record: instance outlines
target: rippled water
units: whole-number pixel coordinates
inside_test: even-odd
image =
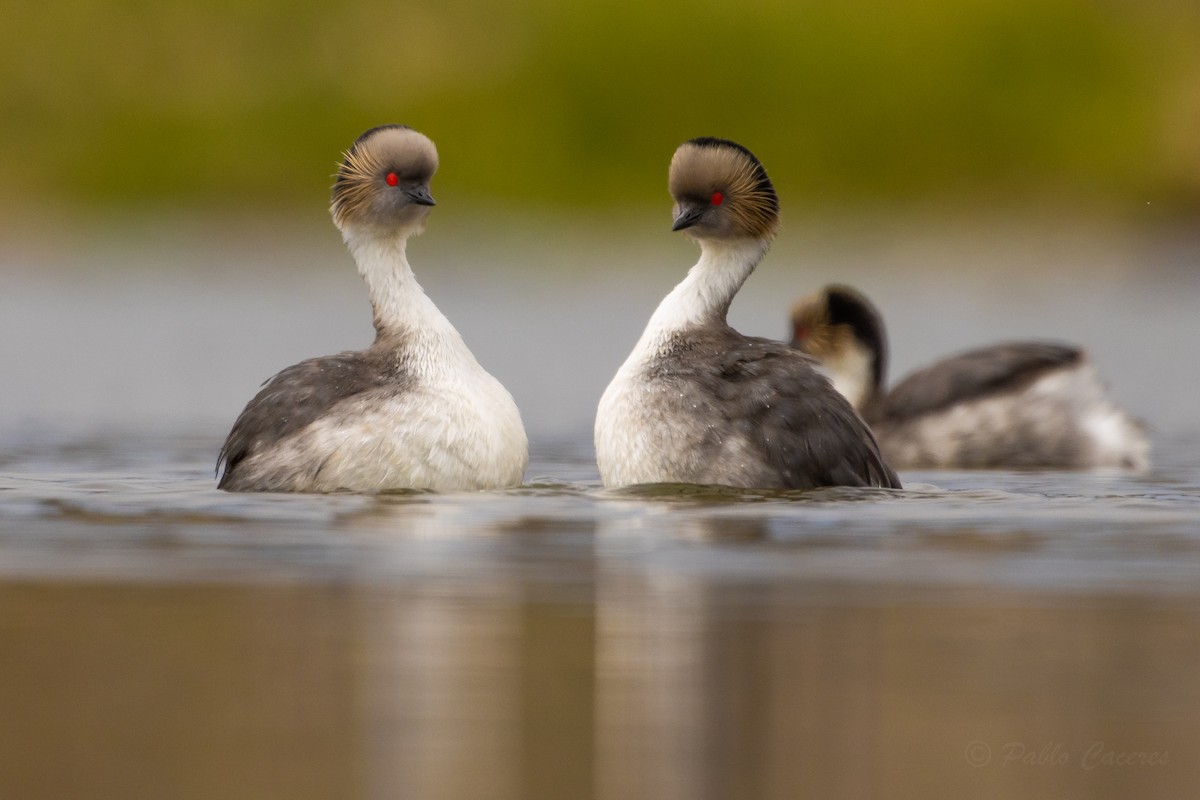
[[[122,796],[221,797],[794,797],[799,786],[816,795],[965,796],[983,787],[1022,797],[1179,796],[1200,778],[1194,710],[1200,706],[1200,471],[1195,438],[1167,443],[1152,474],[905,473],[908,489],[764,493],[677,487],[603,491],[583,437],[540,447],[523,488],[492,493],[311,496],[230,495],[213,489],[213,439],[118,437],[8,443],[0,477],[0,706],[0,797]]]
[[[588,429],[595,400],[670,276],[634,293],[592,271],[504,288],[505,277],[461,284],[431,275],[430,290],[520,401],[534,445],[526,486],[478,494],[232,495],[216,491],[212,464],[228,424],[262,378],[297,358],[361,344],[368,323],[358,281],[317,278],[283,292],[275,281],[201,280],[198,254],[184,276],[22,277],[0,300],[0,356],[8,376],[0,423],[0,798],[122,797],[223,798],[402,798],[1185,797],[1200,783],[1200,442],[1196,392],[1194,273],[1174,272],[1133,292],[1117,268],[1080,303],[1038,291],[1021,298],[933,279],[888,293],[902,368],[959,345],[1000,338],[996,324],[1088,342],[1120,398],[1156,426],[1155,468],[1145,475],[1020,472],[902,473],[907,489],[765,493],[676,486],[606,492],[598,484]],[[793,284],[775,277],[738,312],[754,334],[777,330]],[[1151,319],[1161,347],[1145,354],[1129,332]]]

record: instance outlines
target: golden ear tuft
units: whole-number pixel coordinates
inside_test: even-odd
[[[768,238],[774,235],[779,223],[779,204],[777,194],[761,162],[745,147],[730,140],[713,137],[702,137],[686,142],[678,148],[672,160],[669,175],[669,190],[677,202],[708,203],[715,194],[721,193],[721,202],[732,221],[731,228],[739,234],[757,238]]]
[[[351,220],[364,218],[369,215],[382,188],[380,184],[388,180],[388,176],[394,173],[396,181],[405,180],[428,183],[436,171],[438,164],[437,148],[428,137],[404,125],[384,125],[372,128],[360,135],[345,153],[332,187],[331,210],[335,223],[340,227]]]

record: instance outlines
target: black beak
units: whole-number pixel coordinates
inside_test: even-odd
[[[692,206],[681,206],[678,213],[673,222],[672,231],[679,231],[691,227],[699,221],[705,210]]]
[[[431,195],[428,186],[418,186],[403,190],[404,194],[415,204],[427,206],[435,206],[436,202]]]

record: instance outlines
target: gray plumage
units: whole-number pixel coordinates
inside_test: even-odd
[[[408,389],[411,382],[403,364],[398,360],[396,342],[385,342],[363,351],[349,351],[330,356],[309,359],[284,369],[266,382],[237,418],[218,456],[217,470],[225,468],[217,488],[232,491],[290,491],[319,477],[323,461],[320,457],[296,461],[287,469],[255,463],[254,456],[265,453],[320,419],[332,419],[343,415],[352,416],[364,405]]]
[[[1013,342],[984,347],[954,355],[911,373],[886,393],[879,393],[863,407],[863,415],[870,424],[887,423],[896,424],[941,411],[957,403],[980,399],[1000,393],[1020,392],[1050,370],[1082,364],[1084,353],[1079,347],[1053,342]]]
[[[1093,396],[1027,394],[1038,380],[1060,370],[1083,367],[1083,351],[1072,346],[1041,342],[1024,342],[985,347],[953,356],[907,376],[892,391],[878,395],[863,408],[864,417],[898,463],[916,467],[950,466],[979,469],[1056,467],[1061,468],[1086,468],[1096,463],[1095,433],[1081,423]],[[955,409],[996,409],[990,412],[972,413],[969,420],[953,423]],[[1137,467],[1133,455],[1120,458],[1114,466]]]
[[[825,486],[871,486],[901,488],[895,472],[885,464],[873,436],[847,401],[814,369],[812,361],[776,341],[744,336],[728,326],[710,326],[676,333],[666,353],[646,365],[647,394],[656,398],[648,409],[658,421],[658,435],[676,439],[675,452],[681,474],[688,474],[688,482],[764,488],[804,489]]]

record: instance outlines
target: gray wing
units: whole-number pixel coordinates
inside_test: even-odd
[[[995,345],[965,352],[948,358],[910,374],[885,395],[876,405],[864,410],[868,421],[904,422],[964,401],[979,399],[999,392],[1023,389],[1048,371],[1080,363],[1085,356],[1080,348],[1064,344],[1044,342],[1020,342]]]
[[[739,336],[737,340],[717,359],[716,404],[727,416],[731,424],[759,449],[762,460],[781,476],[786,488],[811,488],[823,486],[868,486],[902,488],[896,473],[884,462],[871,431],[851,406],[814,367],[810,357],[772,340]]]
[[[397,363],[389,363],[368,351],[348,351],[336,355],[310,359],[284,369],[266,382],[237,418],[218,456],[217,468],[226,467],[217,488],[223,488],[232,478],[240,463],[249,456],[271,447],[308,426],[339,403],[358,394],[402,381],[403,372]]]

